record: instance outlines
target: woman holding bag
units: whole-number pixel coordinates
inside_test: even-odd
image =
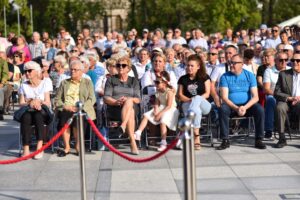
[[[38,63],[32,61],[28,61],[24,66],[24,72],[27,80],[22,83],[19,90],[20,99],[20,103],[21,107],[26,106],[28,107],[27,111],[23,114],[20,121],[21,125],[20,124],[21,129],[23,149],[23,156],[30,154],[29,146],[31,142],[32,126],[33,125],[35,126],[35,130],[37,141],[37,149],[41,148],[43,144],[43,138],[44,124],[48,124],[50,117],[46,110],[50,107],[50,91],[52,91],[52,85],[45,81],[40,79],[41,69]],[[43,156],[43,151],[34,157],[36,159],[41,159]]]

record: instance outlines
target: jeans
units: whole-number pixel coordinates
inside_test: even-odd
[[[201,96],[197,95],[193,97],[192,96],[192,101],[183,103],[182,108],[185,115],[186,115],[188,111],[192,111],[196,114],[193,125],[194,125],[194,128],[200,128],[201,126],[201,122],[202,114],[205,115],[209,113],[211,109],[211,104],[204,98]]]
[[[258,139],[262,139],[264,136],[264,111],[261,105],[257,103],[251,107],[247,110],[245,115],[246,117],[250,117],[250,116],[254,117],[255,127],[255,138]],[[230,117],[235,116],[237,116],[237,113],[232,110],[227,104],[223,103],[220,108],[219,111],[220,135],[221,139],[228,139],[229,131],[229,121]]]
[[[272,95],[268,95],[266,98],[265,109],[265,131],[273,131],[274,127],[274,123],[276,104],[276,100]]]

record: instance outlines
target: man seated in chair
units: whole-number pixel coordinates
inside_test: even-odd
[[[277,104],[276,110],[277,112],[277,127],[279,134],[279,140],[275,147],[278,148],[282,148],[287,145],[284,132],[285,130],[285,122],[290,111],[295,111],[295,112],[299,120],[300,110],[300,54],[296,52],[291,60],[292,64],[292,69],[286,70],[279,73],[279,77],[275,87],[274,96],[276,98]],[[298,126],[299,128],[299,123]]]
[[[231,116],[237,115],[241,117],[245,116],[248,117],[253,116],[255,123],[255,148],[261,149],[265,149],[266,147],[262,140],[264,136],[264,111],[262,107],[258,103],[258,96],[257,83],[255,77],[252,73],[248,71],[243,69],[243,57],[237,54],[232,57],[230,64],[230,71],[223,74],[220,80],[220,89],[222,102],[223,102],[219,110],[220,128],[220,134],[222,141],[221,145],[216,150],[223,150],[230,147],[230,143],[228,139],[229,131],[229,120]]]

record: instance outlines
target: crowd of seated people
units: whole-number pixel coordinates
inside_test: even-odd
[[[30,132],[29,125],[35,123],[39,149],[43,144],[40,127],[45,123],[44,117],[37,120],[41,104],[56,111],[59,129],[76,110],[75,103],[80,100],[85,104],[84,111],[93,119],[97,119],[99,128],[103,128],[103,104],[107,107],[107,114],[121,121],[118,131],[129,136],[132,154],[139,154],[135,139],[139,139],[148,122],[160,124],[161,136],[161,144],[158,151],[166,149],[166,129],[174,130],[178,120],[165,117],[181,109],[185,115],[189,110],[197,113],[194,122],[195,150],[200,149],[201,116],[213,111],[214,123],[220,123],[222,144],[216,149],[222,150],[230,147],[228,121],[231,116],[253,116],[255,124],[255,147],[261,149],[267,148],[263,141],[267,139],[272,140],[275,132],[279,132],[280,138],[276,147],[281,148],[286,145],[285,132],[285,125],[291,111],[299,109],[300,93],[299,61],[300,51],[300,28],[296,26],[285,27],[261,25],[255,32],[255,38],[251,31],[243,30],[234,31],[229,28],[224,35],[220,32],[206,35],[198,28],[185,33],[192,37],[185,38],[181,28],[169,29],[166,36],[161,28],[151,31],[143,29],[140,38],[135,28],[124,35],[115,31],[106,33],[96,30],[92,32],[86,25],[74,40],[66,28],[60,27],[57,37],[49,38],[36,32],[28,43],[22,35],[3,39],[8,41],[0,45],[0,120],[4,120],[4,114],[9,114],[9,103],[12,85],[19,91],[19,101],[22,106],[28,106],[37,112],[26,113],[21,124],[24,151],[23,155],[29,155]],[[66,156],[70,151],[69,140],[72,131],[76,139],[75,151],[79,153],[76,127],[74,123],[74,131],[67,130],[63,136],[64,148],[57,156]],[[136,109],[145,103],[143,97],[150,92],[149,87],[156,98],[153,110]],[[138,112],[143,116],[143,120],[135,121]],[[41,90],[37,89],[41,83],[47,85]],[[54,97],[55,101],[48,101],[48,94]],[[27,91],[23,87],[32,88]]]

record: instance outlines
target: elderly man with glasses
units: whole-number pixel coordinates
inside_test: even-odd
[[[274,91],[278,78],[280,71],[283,71],[290,68],[291,67],[287,67],[287,65],[288,57],[286,53],[282,52],[276,55],[275,62],[275,66],[270,67],[265,70],[263,77],[263,87],[266,95],[265,110],[265,139],[272,139],[272,134],[274,127],[274,123],[276,104],[276,100],[273,95],[274,95]]]
[[[288,112],[292,112],[297,115],[298,121],[298,128],[299,126],[300,105],[300,54],[296,52],[291,60],[293,64],[292,69],[282,71],[279,74],[278,80],[275,87],[274,96],[276,98],[277,104],[276,110],[277,112],[277,127],[279,134],[279,140],[275,147],[282,148],[287,145],[285,137],[285,123],[288,118]]]
[[[96,101],[93,84],[89,79],[84,78],[83,74],[84,66],[79,60],[75,60],[70,63],[70,78],[63,80],[59,86],[55,100],[55,105],[58,111],[58,116],[59,121],[58,126],[59,131],[63,127],[68,120],[77,110],[76,103],[80,100],[83,104],[83,109],[93,121],[96,117],[94,107],[93,107]],[[68,128],[63,134],[64,150],[58,151],[58,156],[63,157],[70,153],[70,131]],[[73,131],[76,142],[75,149],[77,154],[79,153],[78,132],[77,127],[73,126],[74,130]]]
[[[221,145],[216,150],[223,150],[230,147],[230,143],[228,139],[229,131],[229,120],[231,116],[244,116],[248,117],[253,116],[255,123],[255,148],[261,149],[265,149],[266,147],[262,140],[264,136],[264,111],[262,107],[258,104],[258,98],[257,83],[255,77],[252,73],[248,71],[243,69],[243,57],[239,55],[234,55],[229,63],[230,67],[230,71],[222,75],[220,82],[220,86],[221,98],[223,102],[219,110],[220,128],[220,134],[222,141]]]

